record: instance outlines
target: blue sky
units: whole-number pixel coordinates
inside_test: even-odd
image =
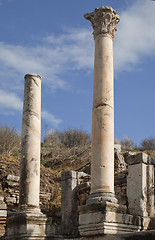
[[[118,30],[114,42],[114,60],[115,102],[115,138],[121,139],[128,136],[138,145],[142,139],[150,136],[155,137],[155,29],[155,2],[150,0],[77,0],[79,1],[67,0],[0,0],[0,100],[0,123],[16,127],[20,132],[22,123],[22,106],[24,86],[24,75],[28,73],[35,73],[42,76],[42,137],[48,124],[48,129],[63,130],[69,128],[79,128],[91,132],[92,109],[94,44],[90,22],[84,19],[83,14],[93,11],[97,7],[106,5],[111,6],[117,11],[121,18],[120,22],[117,26]]]

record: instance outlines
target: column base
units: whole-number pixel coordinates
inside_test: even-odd
[[[149,218],[145,219],[143,217],[126,214],[126,206],[123,206],[116,204],[108,202],[104,202],[106,203],[101,203],[89,205],[81,206],[79,208],[79,230],[80,234],[82,237],[89,236],[100,236],[106,234],[120,234],[124,233],[141,231],[142,230],[147,229],[150,220]]]
[[[118,200],[116,198],[114,193],[106,193],[98,192],[100,193],[96,192],[98,193],[92,193],[88,199],[86,203],[88,205],[94,204],[107,202],[118,203]]]
[[[14,214],[8,217],[7,220],[6,235],[5,239],[8,240],[14,240],[18,239],[27,240],[41,240],[45,239],[46,225],[47,219],[45,215],[40,212],[40,209],[33,209],[32,211],[29,209],[24,209],[24,211],[21,211],[19,210]]]

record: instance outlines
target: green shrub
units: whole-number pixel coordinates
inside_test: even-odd
[[[46,163],[45,157],[44,159],[43,156],[40,160],[41,165],[43,165],[43,167]]]

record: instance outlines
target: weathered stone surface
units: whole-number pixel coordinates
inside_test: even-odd
[[[2,217],[6,218],[7,216],[7,209],[6,211],[4,207],[3,209],[0,209],[0,217]]]
[[[18,176],[12,175],[8,175],[7,178],[8,181],[11,182],[19,182],[20,177]]]
[[[120,183],[122,184],[115,185],[115,193],[116,197],[118,200],[118,202],[119,204],[127,206],[128,205],[128,201],[126,192],[127,184],[125,183]]]
[[[144,217],[130,215],[125,213],[126,209],[124,206],[121,206],[117,204],[107,202],[104,204],[99,204],[88,206],[83,206],[79,207],[79,229],[81,236],[97,236],[105,234],[116,234],[121,233],[138,231],[142,230],[147,229],[148,226],[150,222],[150,218],[142,218]]]
[[[11,187],[19,187],[19,182],[7,181],[8,186]]]
[[[90,193],[91,184],[90,175],[84,175],[86,176],[82,176],[80,179],[80,183],[78,183],[77,193],[78,195],[78,203],[79,201],[78,205],[85,205],[87,200],[88,200]]]
[[[61,179],[62,183],[61,198],[61,207],[62,227],[62,233],[66,235],[79,235],[78,228],[78,200],[77,189],[78,185],[83,177],[88,175],[86,174],[81,172],[71,171],[67,171],[62,174],[62,178]]]
[[[94,12],[84,15],[85,18],[89,20],[92,24],[94,30],[95,46],[94,74],[93,104],[92,123],[92,147],[91,170],[91,195],[86,204],[92,204],[99,201],[107,201],[118,202],[114,195],[114,109],[113,86],[113,41],[116,29],[115,25],[119,22],[119,17],[114,10],[110,7],[102,7],[100,8],[96,8]],[[99,198],[96,197],[99,192]]]
[[[132,152],[132,155],[129,155],[125,157],[125,160],[128,165],[132,165],[140,163],[151,164],[152,164],[152,158],[147,154],[142,152],[140,153],[135,153],[133,154]]]
[[[35,74],[27,74],[25,78],[24,101],[23,110],[22,135],[21,152],[20,179],[19,203],[19,207],[18,211],[11,214],[7,219],[7,235],[6,239],[12,240],[15,239],[22,239],[26,240],[35,239],[45,239],[45,235],[46,225],[47,218],[40,212],[39,205],[40,179],[40,140],[41,126],[40,122],[41,116],[41,77]],[[19,178],[9,175],[7,178],[8,185],[15,186],[15,184],[18,184]],[[6,201],[16,203],[16,194],[13,193],[11,197],[7,197]]]
[[[125,161],[123,154],[120,150],[115,148],[114,151],[114,173],[117,174],[121,173],[127,170],[127,163]]]
[[[114,144],[114,151],[121,152],[121,144]]]
[[[154,166],[149,164],[151,163],[150,158],[147,154],[142,153],[135,155],[129,157],[127,161],[128,161],[129,165],[128,166],[127,189],[128,207],[131,214],[142,216],[153,216],[154,214]]]
[[[17,201],[15,197],[6,197],[5,201],[6,199],[6,203],[8,203],[15,204]]]
[[[13,215],[7,218],[7,234],[6,239],[8,240],[19,239],[30,240],[32,239],[41,240],[45,239],[45,233],[46,223],[47,219],[46,218],[43,214],[31,212],[18,212]]]
[[[0,196],[0,203],[4,201],[4,197],[2,196]]]
[[[22,132],[21,153],[20,179],[20,196],[19,203],[20,207],[25,206],[30,206],[39,207],[39,202],[40,180],[40,149],[41,127],[41,76],[34,74],[26,74],[25,77],[24,100],[23,111]]]
[[[146,231],[134,233],[115,234],[110,234],[110,235],[108,234],[100,236],[83,237],[79,239],[82,240],[154,240],[155,238],[155,230],[153,231]]]
[[[68,172],[63,172],[61,176],[61,181],[63,181],[69,179],[77,179],[78,175],[78,172],[74,171],[66,171]]]
[[[118,14],[116,14],[116,11],[110,7],[106,6],[102,6],[104,7],[96,8],[94,12],[88,13],[84,15],[85,18],[89,20],[92,24],[92,26],[94,30],[93,34],[94,36],[94,38],[99,35],[101,34],[111,36],[112,39],[114,40],[116,30],[116,26],[115,25],[119,22],[120,18]]]

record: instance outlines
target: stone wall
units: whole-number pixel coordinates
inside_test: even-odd
[[[7,210],[9,211],[17,208],[18,207],[19,199],[19,176],[9,175],[8,175],[4,178],[3,179],[1,185],[1,195],[3,195],[4,199],[4,201],[7,205]],[[40,205],[42,210],[45,211],[45,207],[44,207],[51,199],[51,193],[40,192]]]
[[[128,203],[127,198],[127,171],[122,172],[124,173],[120,173],[117,175],[115,175],[115,191],[116,197],[118,200],[119,204],[126,205],[126,207]],[[87,174],[87,175],[81,177],[80,181],[81,181],[77,189],[78,193],[78,197],[79,205],[84,205],[86,202],[90,194],[90,190],[91,184],[90,175]]]
[[[90,194],[91,180],[90,175],[82,172],[69,171],[62,174],[62,207],[61,212],[62,222],[60,221],[60,217],[58,223],[53,217],[48,219],[47,228],[47,232],[51,237],[51,235],[56,236],[56,239],[59,239],[58,235],[64,236],[68,236],[79,237],[78,226],[78,207],[85,204]],[[6,215],[10,213],[17,208],[19,200],[19,176],[9,175],[3,179],[1,188],[0,207],[0,236],[3,236],[5,231]],[[138,159],[142,159],[147,156],[142,154],[140,155],[128,153],[123,154],[118,147],[115,150],[115,192],[118,203],[122,205],[126,205],[128,214],[130,212],[127,194],[128,168],[127,159],[132,158]],[[40,193],[40,201],[42,211],[44,206],[45,206],[47,202],[51,201],[51,193]],[[151,223],[152,228],[154,229],[155,220]],[[6,209],[6,204],[7,202],[7,212]],[[129,238],[123,238],[126,239],[131,239]]]
[[[4,236],[5,235],[5,231],[7,216],[10,215],[17,209],[19,201],[19,176],[10,175],[6,175],[1,181],[0,204],[0,238]],[[42,209],[42,211],[45,211],[47,202],[51,201],[51,193],[47,193],[41,192],[40,195],[40,205]]]
[[[121,145],[117,144],[115,144],[114,153],[115,158],[114,164],[115,162],[114,168],[115,172],[115,176],[114,181],[116,198],[118,199],[119,204],[122,204],[127,206],[128,202],[127,201],[127,182],[128,166],[126,162],[125,161],[124,155],[121,151]],[[86,175],[81,175],[80,182],[80,183],[78,186],[78,193],[79,205],[81,205],[85,204],[90,194],[90,188],[91,184],[90,175],[88,174]]]
[[[4,197],[2,195],[0,198],[0,237],[3,237],[5,233],[6,222],[7,214],[7,206],[4,201]]]

